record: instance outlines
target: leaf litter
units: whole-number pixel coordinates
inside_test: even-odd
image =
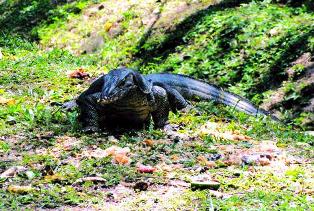
[[[120,166],[129,166],[143,176],[130,175],[133,181],[122,179],[117,186],[99,188],[89,191],[108,194],[107,202],[113,207],[134,203],[141,198],[148,202],[154,198],[162,201],[164,197],[169,196],[174,192],[183,194],[186,190],[206,190],[211,197],[222,198],[228,198],[234,195],[242,195],[244,190],[240,185],[236,190],[230,191],[225,189],[226,184],[232,183],[233,177],[221,176],[220,172],[225,170],[232,171],[238,169],[239,174],[244,174],[243,182],[250,178],[270,172],[276,176],[285,176],[290,169],[306,161],[288,154],[284,148],[278,148],[276,141],[257,141],[240,133],[218,126],[220,123],[210,124],[200,129],[203,131],[197,135],[193,134],[178,142],[174,142],[173,138],[177,132],[173,130],[172,137],[157,139],[150,138],[141,140],[130,149],[131,144],[123,147],[117,146],[121,140],[112,137],[107,137],[111,146],[104,147],[93,144],[85,146],[81,139],[76,137],[48,135],[50,139],[55,139],[53,146],[35,149],[34,154],[54,156],[58,160],[62,159],[64,164],[70,164],[80,169],[82,159],[96,159],[111,158],[112,164]],[[203,145],[203,153],[195,154],[194,147],[203,144],[203,140],[204,134],[234,142],[234,145],[223,144],[218,141],[209,146],[208,153]],[[102,184],[107,184],[108,180],[101,175],[86,175],[74,181],[73,186],[80,187],[86,182],[92,182],[96,186],[102,187]],[[30,185],[25,186],[13,184],[9,180],[6,186],[8,191],[20,194],[24,194],[30,191],[37,191]],[[53,170],[42,178],[48,183],[54,183],[67,180],[66,176],[57,173]],[[312,183],[310,179],[306,179],[306,184],[300,188],[297,181],[292,187],[295,191],[313,195]],[[5,171],[1,175],[19,176],[12,166]],[[152,153],[158,153],[158,161],[154,163],[147,162]],[[47,167],[35,163],[28,167],[41,170]],[[172,154],[171,151],[164,151],[164,147],[175,147],[177,153]],[[61,157],[63,153],[67,153],[78,149],[65,158]],[[188,168],[184,163],[190,159],[194,160]],[[243,170],[243,166],[248,166],[248,170]],[[40,139],[45,139],[45,135],[41,135]],[[132,165],[132,160],[138,163]],[[209,129],[209,125],[215,126]],[[145,193],[151,197],[145,197]]]

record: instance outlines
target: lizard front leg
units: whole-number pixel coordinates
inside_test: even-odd
[[[152,91],[154,96],[155,102],[154,111],[152,112],[152,116],[155,128],[162,128],[166,125],[168,124],[168,118],[170,109],[170,105],[169,103],[167,94],[166,90],[161,87],[157,86],[153,86]]]
[[[95,93],[86,95],[82,95],[77,99],[77,103],[79,107],[80,111],[79,121],[81,122],[83,127],[82,131],[86,133],[90,133],[97,132],[100,130],[99,123],[100,117],[99,115],[100,107],[97,101],[100,97],[101,92],[97,92]]]

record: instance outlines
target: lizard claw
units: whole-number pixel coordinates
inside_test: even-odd
[[[174,124],[166,124],[163,128],[164,131],[167,132],[177,131],[179,126]]]
[[[63,106],[60,107],[66,111],[70,111],[74,110],[74,108],[78,106],[76,102],[76,100],[71,100],[73,101],[69,101],[61,105]]]
[[[90,134],[98,132],[100,132],[100,129],[96,127],[92,126],[86,126],[88,127],[84,127],[82,130],[83,133]]]
[[[189,104],[184,108],[180,110],[180,111],[184,113],[188,113],[193,109],[195,108],[191,105]]]

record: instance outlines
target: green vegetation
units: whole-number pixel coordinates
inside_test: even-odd
[[[226,9],[221,11],[208,10],[205,16],[200,19],[195,26],[184,35],[180,45],[173,46],[165,53],[147,59],[147,53],[155,54],[156,46],[143,51],[145,57],[144,64],[141,68],[143,72],[153,72],[170,71],[192,75],[198,78],[202,78],[220,86],[225,87],[235,93],[251,99],[254,103],[259,104],[269,99],[288,77],[286,71],[296,59],[300,57],[304,52],[313,52],[313,24],[314,16],[310,13],[306,13],[303,8],[291,8],[270,4],[265,3],[253,3],[237,8]],[[290,77],[290,84],[293,90],[286,91],[287,95],[278,105],[282,110],[282,118],[287,117],[291,118],[304,115],[313,121],[313,115],[308,112],[301,113],[301,108],[290,107],[294,104],[303,104],[311,99],[313,95],[308,93],[313,92],[312,83],[301,86]],[[296,64],[292,67],[296,73],[295,78],[305,72],[306,68],[300,64]],[[155,44],[153,39],[152,46],[160,44]]]
[[[313,112],[306,110],[314,96],[313,81],[307,74],[314,55],[314,15],[311,1],[302,1],[304,5],[297,5],[292,1],[239,1],[159,1],[141,0],[133,4],[128,1],[101,1],[97,0],[63,1],[40,0],[35,1],[8,0],[0,3],[0,174],[11,167],[22,166],[27,170],[18,171],[13,177],[0,178],[0,209],[69,208],[77,206],[96,209],[108,206],[113,209],[125,208],[149,210],[156,206],[161,209],[188,209],[250,210],[313,210],[313,136],[305,135],[304,130],[313,129]],[[168,71],[187,74],[216,84],[277,112],[288,124],[280,124],[267,119],[251,117],[227,107],[210,102],[194,103],[195,108],[188,113],[171,114],[170,122],[178,127],[174,137],[161,130],[133,131],[113,136],[105,134],[83,135],[79,130],[77,111],[66,112],[59,108],[61,104],[74,98],[90,84],[89,80],[70,79],[67,74],[80,68],[94,77],[113,68],[124,65],[137,68],[144,73]],[[226,156],[232,152],[246,153],[265,141],[272,141],[282,156],[274,166],[257,166],[230,164],[220,160],[216,161],[214,167],[207,167],[205,160],[220,153]],[[221,184],[218,193],[207,190],[190,191],[189,187],[170,184],[180,181],[188,184],[193,176],[200,175],[204,170]],[[104,150],[114,145],[130,149],[130,165],[118,165],[109,157],[89,156],[96,150]],[[157,167],[157,171],[152,174],[137,172],[138,163]],[[150,185],[147,191],[133,191],[133,184],[143,181]],[[243,135],[239,140],[224,136],[216,136],[211,129],[220,134]],[[311,54],[308,62],[295,62],[307,53]],[[106,181],[79,181],[87,177],[98,177]],[[277,102],[269,102],[271,97],[279,93],[281,97]],[[31,186],[21,191],[14,190],[14,186]],[[126,192],[121,193],[120,187],[124,186]]]

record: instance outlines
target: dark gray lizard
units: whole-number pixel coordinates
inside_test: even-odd
[[[80,111],[79,120],[82,124],[84,132],[95,132],[103,128],[115,129],[118,128],[132,128],[139,129],[148,126],[152,117],[155,128],[161,128],[167,125],[169,112],[183,109],[189,105],[188,100],[200,99],[201,100],[211,100],[225,104],[251,115],[269,115],[266,111],[257,108],[247,100],[237,95],[224,91],[217,87],[196,79],[183,75],[166,73],[143,75],[134,70],[126,68],[120,68],[111,71],[107,74],[101,76],[91,84],[89,88],[80,95],[76,101]]]

